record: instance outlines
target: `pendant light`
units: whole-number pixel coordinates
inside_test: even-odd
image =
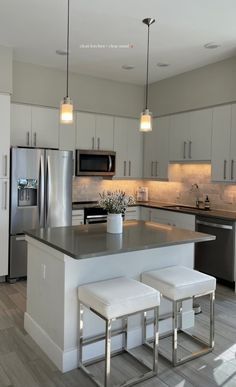
[[[142,22],[146,25],[148,26],[148,32],[147,51],[147,62],[146,81],[146,89],[145,104],[145,108],[143,112],[141,113],[140,122],[140,131],[143,132],[147,132],[152,131],[152,113],[149,111],[148,106],[148,92],[149,72],[149,33],[150,25],[154,23],[156,19],[150,18],[144,18]]]
[[[60,122],[64,124],[69,124],[73,123],[73,104],[71,99],[68,94],[69,88],[69,36],[70,18],[69,20],[70,14],[70,0],[68,0],[68,4],[67,23],[67,48],[66,55],[67,59],[66,80],[66,95],[61,103],[60,108]]]

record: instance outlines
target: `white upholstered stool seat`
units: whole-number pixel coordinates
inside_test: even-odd
[[[160,305],[160,293],[153,288],[140,282],[123,277],[113,279],[79,286],[78,295],[80,301],[96,311],[107,319],[119,318],[118,317],[135,313],[141,310],[150,309]]]
[[[113,279],[83,285],[78,288],[78,292],[80,315],[79,354],[79,361],[81,369],[99,386],[103,386],[87,369],[83,361],[83,347],[105,339],[105,364],[104,387],[111,386],[111,338],[117,335],[123,335],[123,342],[121,352],[127,352],[134,358],[143,365],[145,361],[141,360],[129,351],[127,347],[128,335],[128,316],[149,310],[154,310],[153,329],[154,334],[153,345],[153,358],[152,367],[146,364],[147,372],[131,379],[121,386],[129,386],[145,380],[154,376],[157,374],[157,365],[158,353],[157,349],[158,343],[158,320],[160,300],[160,293],[155,289],[147,285],[129,278],[121,277]],[[105,321],[105,335],[101,334],[93,337],[83,338],[83,332],[84,324],[83,320],[84,312],[84,307],[89,309],[98,316]],[[112,321],[121,318],[123,323],[123,328],[112,331]]]
[[[172,302],[173,308],[172,318],[173,324],[173,330],[171,334],[173,335],[172,348],[172,357],[171,361],[174,366],[181,364],[207,353],[213,350],[214,346],[214,302],[215,298],[216,278],[183,266],[172,266],[161,269],[142,273],[142,282],[160,291],[162,296]],[[195,299],[195,298],[209,295],[210,301],[209,342],[191,333],[184,330],[179,325],[179,321],[182,321],[181,317],[182,309],[182,302],[188,299]],[[180,330],[202,345],[204,345],[203,349],[198,350],[184,357],[179,357],[178,344],[178,333]],[[144,336],[143,340],[148,345],[146,334],[146,330],[148,323],[144,312]]]
[[[214,277],[205,274],[195,270],[186,267],[180,266],[174,266],[148,272],[142,274],[142,282],[154,288],[159,290],[163,296],[172,300],[178,300],[214,291],[216,287],[216,281]]]

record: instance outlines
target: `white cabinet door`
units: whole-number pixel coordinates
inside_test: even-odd
[[[96,115],[96,140],[95,147],[96,149],[107,150],[113,150],[114,148],[114,119],[112,116],[100,115]]]
[[[9,167],[10,145],[10,96],[8,95],[0,95],[0,111],[1,123],[1,127],[0,134],[1,132],[0,141],[0,178],[4,178],[9,177]]]
[[[139,220],[140,218],[140,207],[136,206],[131,206],[126,209],[125,216],[125,220]]]
[[[236,104],[232,104],[231,107],[231,127],[230,146],[230,150],[229,169],[230,167],[229,175],[230,181],[235,182],[236,182]]]
[[[170,161],[185,161],[188,159],[190,143],[190,113],[182,113],[180,114],[174,115],[170,117],[170,140],[169,144],[170,154]]]
[[[8,237],[9,227],[9,180],[7,179],[0,179],[0,247],[1,245],[0,254],[0,276],[4,276],[8,274],[8,245],[9,241]],[[10,111],[9,109],[9,113],[10,115]]]
[[[155,156],[156,163],[155,168],[155,172],[157,176],[157,179],[168,179],[168,174],[169,152],[169,135],[170,117],[162,117],[155,119],[154,126],[155,128],[156,126],[156,146],[155,144],[156,151],[155,149],[156,157]]]
[[[32,106],[32,146],[38,147],[57,148],[59,147],[59,111],[56,109],[47,108],[43,107],[38,107]]]
[[[157,135],[156,120],[154,120],[153,127],[153,131],[149,132],[143,134],[144,138],[143,137],[144,145],[143,168],[143,172],[144,178],[150,179],[157,178],[153,175],[155,175],[154,166],[156,153]]]
[[[127,153],[127,131],[128,129],[126,123],[127,125],[127,119],[118,117],[115,117],[114,126],[114,149],[116,152],[116,172],[115,177],[120,178],[127,177],[128,175]]]
[[[146,221],[150,221],[151,219],[151,209],[147,207],[142,207],[141,205],[140,210],[140,220]]]
[[[27,105],[15,104],[11,104],[11,145],[14,146],[30,146],[32,145],[31,140],[31,106]]]
[[[231,120],[231,107],[232,106],[228,105],[213,108],[213,114],[212,137],[212,181],[229,181],[230,177],[229,169],[230,159],[229,161],[230,142]]]
[[[95,138],[96,132],[95,134],[96,122],[96,116],[95,114],[80,112],[76,114],[76,148],[79,149],[95,149]]]
[[[212,129],[212,119],[213,109],[206,109],[202,110],[195,111],[190,113],[191,138],[188,151],[189,151],[188,157],[193,160],[200,161],[204,161],[211,160],[211,151]]]
[[[171,211],[159,209],[151,209],[151,220],[154,222],[162,223],[170,226],[175,227],[186,229],[194,231],[195,229],[195,217],[196,216],[187,214]]]
[[[126,123],[127,131],[127,173],[128,177],[135,178],[142,178],[143,174],[143,134],[139,130],[139,120],[135,119],[125,119]]]

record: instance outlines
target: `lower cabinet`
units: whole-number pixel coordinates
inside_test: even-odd
[[[1,245],[0,254],[0,276],[4,276],[8,274],[8,253],[9,235],[8,237],[9,229],[9,180],[7,179],[0,179],[0,247]]]
[[[193,215],[166,210],[149,208],[145,207],[141,207],[141,219],[143,220],[155,222],[164,224],[169,225],[173,227],[176,227],[190,230],[194,231],[195,229],[195,215]]]
[[[83,225],[84,223],[84,210],[73,210],[72,213],[72,226]]]
[[[125,213],[125,220],[139,220],[140,218],[140,207],[136,206],[132,207],[127,208],[126,212]]]

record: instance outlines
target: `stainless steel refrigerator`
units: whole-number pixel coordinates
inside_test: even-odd
[[[8,279],[11,283],[16,279],[27,275],[27,247],[24,238],[24,231],[31,229],[48,227],[67,226],[72,225],[72,152],[46,149],[24,148],[13,147],[11,150],[11,188],[10,193],[11,197],[10,210],[10,237],[9,260],[9,274]]]

